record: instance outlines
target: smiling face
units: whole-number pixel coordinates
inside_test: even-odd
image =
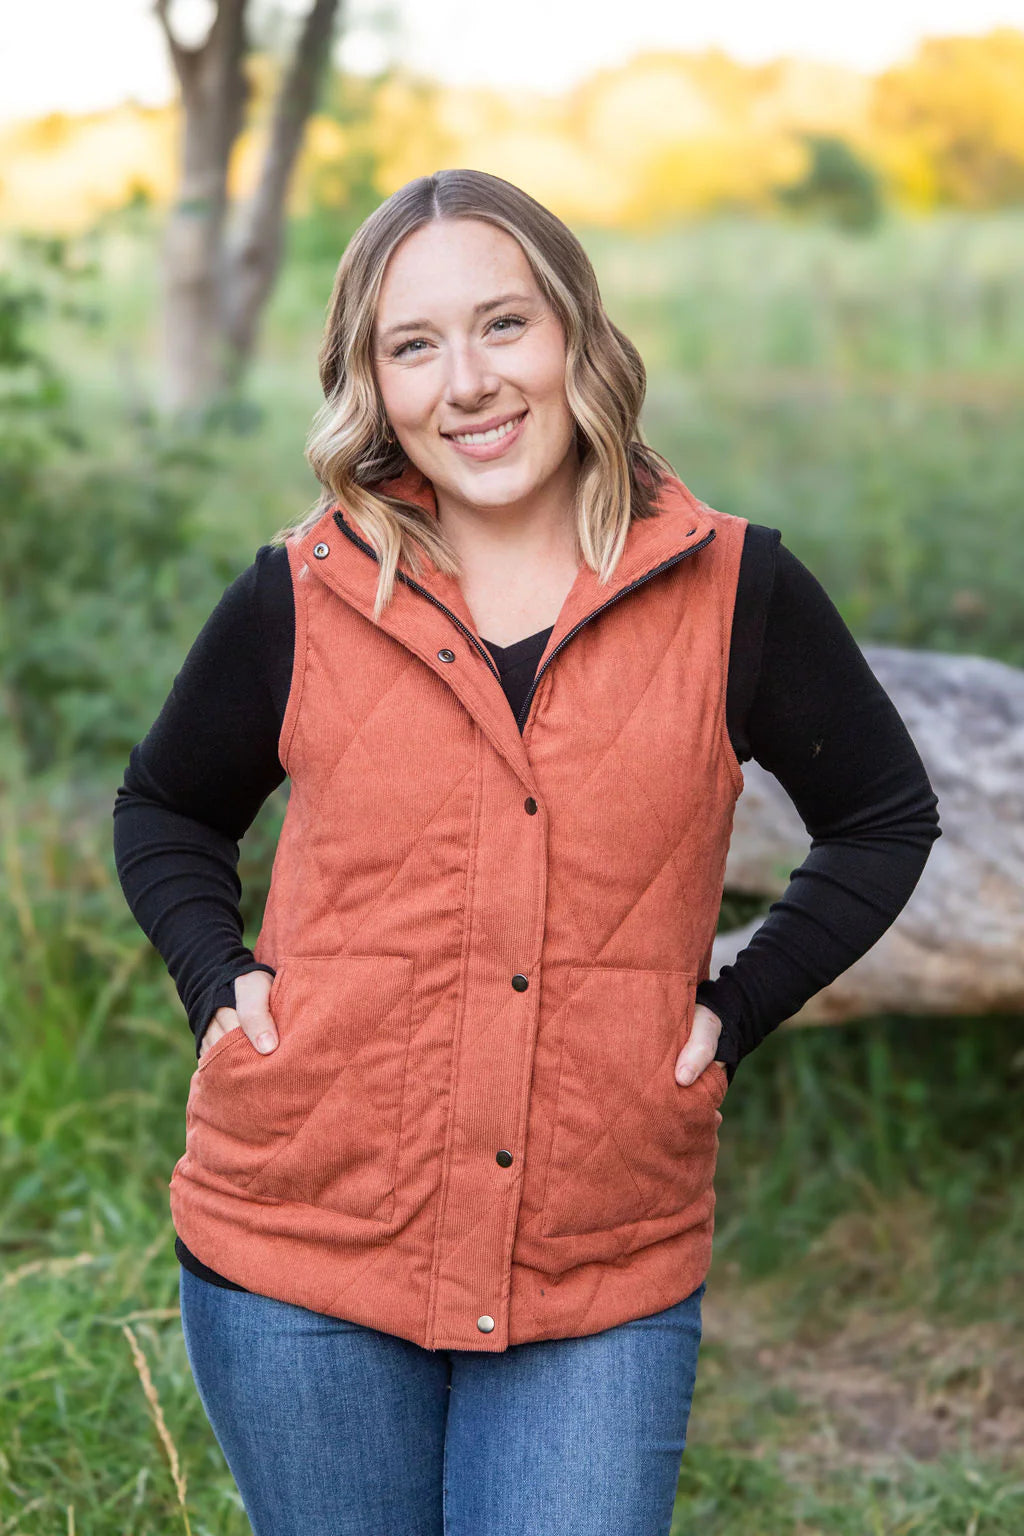
[[[541,291],[519,242],[484,219],[458,218],[432,221],[407,236],[390,256],[379,297],[374,334],[374,368],[384,407],[396,438],[410,461],[433,483],[440,510],[446,499],[474,508],[525,506],[540,493],[563,492],[568,502],[578,468],[572,419],[565,391],[566,346],[562,324]]]

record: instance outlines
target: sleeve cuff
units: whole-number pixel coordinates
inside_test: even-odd
[[[726,1067],[727,1082],[731,1085],[737,1067],[745,1053],[742,1048],[740,1027],[741,1005],[737,992],[728,982],[721,979],[714,981],[709,979],[700,983],[696,990],[695,1000],[715,1013],[721,1021],[722,1027],[715,1058]]]

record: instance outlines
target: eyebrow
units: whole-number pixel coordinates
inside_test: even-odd
[[[476,305],[473,311],[474,318],[486,313],[491,310],[512,303],[525,305],[531,302],[529,296],[521,293],[513,292],[504,294]],[[421,318],[398,323],[389,327],[378,335],[378,341],[382,343],[397,334],[412,330],[432,328],[433,321]]]

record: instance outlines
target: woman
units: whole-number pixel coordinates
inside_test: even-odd
[[[935,796],[906,729],[826,594],[771,530],[705,506],[642,439],[643,363],[604,312],[590,261],[568,229],[520,189],[477,171],[445,171],[402,187],[361,226],[340,262],[319,363],[326,398],[308,452],[325,492],[315,510],[260,551],[208,620],[147,739],[135,748],[115,808],[115,847],[126,898],[173,974],[198,1043],[182,1155],[170,1181],[185,1337],[198,1390],[257,1533],[662,1534],[669,1530],[694,1381],[712,1236],[720,1107],[741,1057],[877,941],[908,899],[939,830]],[[814,839],[814,848],[735,965],[708,976],[742,760],[753,757],[779,775]],[[242,945],[236,843],[286,774],[291,790],[256,948]]]

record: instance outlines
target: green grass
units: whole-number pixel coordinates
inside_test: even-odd
[[[825,1029],[779,1030],[741,1068],[724,1104],[715,1258],[676,1529],[720,1536],[1013,1536],[1024,1527],[1024,1480],[1018,1427],[1024,1407],[1018,1291],[1024,1228],[1021,1018],[879,1019]],[[709,503],[773,526],[821,578],[861,640],[984,653],[1024,665],[1020,523],[1024,214],[983,219],[893,220],[868,239],[734,219],[682,227],[644,243],[585,231],[610,309],[650,364],[646,433]],[[172,984],[127,912],[111,864],[109,814],[122,763],[100,762],[25,782],[9,764],[0,784],[0,1536],[146,1536],[175,1531],[243,1536],[249,1527],[194,1390],[181,1335],[166,1183],[184,1142],[184,1103],[195,1050]],[[301,449],[318,397],[315,358],[331,269],[291,263],[275,296],[250,390],[254,431],[221,435],[195,491],[203,556],[226,578],[316,494]],[[110,227],[93,290],[96,325],[54,312],[41,329],[71,374],[74,410],[100,458],[113,463],[145,451],[135,421],[158,369],[155,233],[139,219]],[[281,806],[275,797],[242,847],[249,939],[255,937]],[[181,661],[161,644],[127,723],[136,740],[148,727]],[[195,635],[209,611],[209,589],[181,593],[180,634]],[[131,1337],[146,1359],[156,1399],[149,1401]],[[155,1404],[180,1463],[177,1484]],[[730,898],[730,919],[752,915]]]

